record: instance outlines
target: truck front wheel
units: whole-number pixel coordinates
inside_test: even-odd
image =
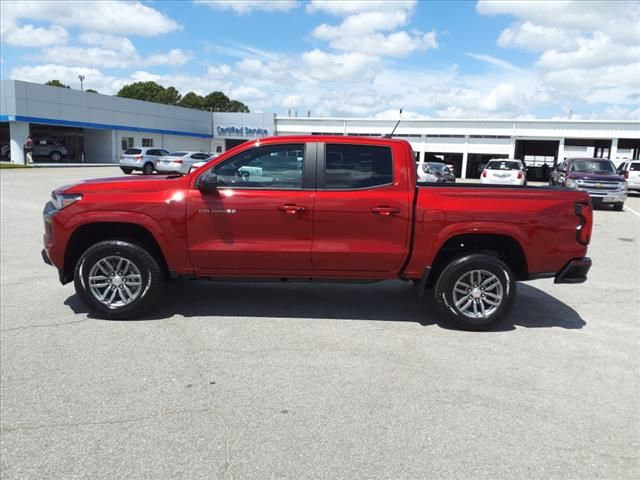
[[[444,268],[437,281],[434,292],[436,302],[441,311],[451,323],[461,329],[479,331],[488,330],[497,325],[510,310],[513,304],[516,292],[516,283],[511,269],[503,261],[496,257],[484,254],[471,254],[454,260]]]
[[[136,244],[120,240],[107,240],[93,245],[83,253],[76,265],[74,276],[75,289],[79,297],[92,313],[100,318],[117,319],[129,319],[139,317],[155,305],[162,291],[164,279],[159,263],[147,250]]]

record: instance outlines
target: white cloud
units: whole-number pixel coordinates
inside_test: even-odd
[[[284,12],[295,8],[300,4],[295,0],[195,0],[194,4],[201,5],[205,5],[218,10],[232,10],[239,14],[246,14],[255,11],[275,11]]]
[[[549,26],[538,25],[527,21],[513,24],[502,32],[498,39],[498,45],[504,48],[510,47],[521,48],[535,52],[542,51],[553,48],[565,51],[574,48],[577,43],[576,33],[570,30]]]
[[[522,72],[525,71],[521,68],[517,67],[509,62],[487,54],[482,54],[466,53],[465,55],[484,62],[497,66],[504,69]]]
[[[63,44],[67,41],[69,36],[68,32],[65,28],[55,25],[48,27],[35,27],[31,25],[18,26],[17,24],[8,22],[2,22],[2,41],[8,45],[23,47],[44,47],[52,45]]]
[[[221,78],[230,75],[232,71],[229,65],[224,64],[220,66],[209,66],[207,70],[207,75],[213,78]]]
[[[279,102],[285,108],[298,108],[302,105],[304,105],[304,98],[300,95],[287,95]]]
[[[393,11],[400,9],[411,10],[415,7],[417,0],[393,0],[395,1],[384,0],[311,0],[307,6],[307,11],[311,13],[320,12],[327,13],[338,16],[343,16],[372,11],[376,12]]]
[[[316,80],[352,82],[363,82],[371,79],[374,70],[370,67],[377,61],[375,59],[361,53],[332,54],[316,49],[312,51],[306,52],[301,56],[304,63],[308,68],[307,73]]]
[[[50,28],[59,27],[75,28],[85,31],[112,34],[122,34],[147,37],[166,33],[183,28],[179,24],[161,12],[147,5],[137,2],[129,2],[110,0],[96,1],[10,1],[1,2],[3,40],[6,33],[8,39],[16,28],[23,28],[30,25],[21,25],[26,21],[49,22],[55,24]]]
[[[139,60],[135,49],[122,51],[92,47],[88,48],[67,46],[52,46],[41,51],[40,55],[33,57],[42,61],[66,65],[90,67],[115,68],[125,68],[137,65]]]
[[[159,53],[151,55],[142,61],[144,64],[150,66],[158,66],[162,65],[173,66],[181,66],[187,63],[192,58],[192,54],[189,52],[185,52],[180,49],[172,49],[166,53]]]
[[[328,3],[310,3],[310,11],[326,9],[331,12],[339,6],[336,11],[347,15],[339,25],[321,24],[313,30],[312,36],[317,39],[327,41],[331,48],[352,53],[356,52],[374,56],[404,57],[416,52],[438,47],[437,37],[435,31],[424,33],[418,32],[394,31],[408,23],[410,15],[415,3],[411,2],[391,2],[387,3],[371,2],[360,3],[356,2],[332,2]],[[391,32],[387,34],[382,32]]]
[[[639,101],[634,95],[640,88],[640,2],[591,1],[587,2],[573,0],[548,2],[479,0],[476,7],[478,13],[488,15],[511,15],[517,19],[498,37],[498,45],[505,48],[519,48],[538,53],[539,57],[531,69],[532,77],[537,79],[536,93],[530,97],[536,102],[559,105],[572,105],[597,104],[604,105],[605,114],[613,112],[612,107],[627,109],[626,105],[634,105],[628,110],[635,111]]]
[[[577,38],[577,48],[570,51],[560,51],[554,48],[546,51],[541,55],[538,61],[538,65],[547,70],[552,70],[576,68],[589,69],[605,65],[618,65],[640,60],[640,45],[620,45],[615,43],[607,36],[601,32],[595,32],[592,38]]]
[[[13,68],[10,77],[13,79],[28,81],[42,84],[49,80],[56,79],[75,88],[79,88],[79,84],[78,75],[84,75],[84,89],[90,88],[96,90],[101,93],[110,94],[116,93],[124,84],[129,83],[128,79],[113,77],[105,74],[99,70],[94,68],[78,67],[71,67],[62,65],[50,64],[38,65]]]

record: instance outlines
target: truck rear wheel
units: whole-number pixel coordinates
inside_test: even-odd
[[[91,312],[100,318],[117,319],[130,319],[139,317],[155,305],[162,291],[164,281],[162,271],[157,260],[145,249],[133,243],[120,240],[107,240],[93,245],[82,254],[75,268],[74,281],[76,292]]]
[[[471,254],[454,260],[444,268],[436,283],[434,293],[436,302],[443,315],[453,324],[461,329],[479,331],[491,329],[500,322],[512,307],[516,292],[516,283],[510,268],[503,261],[496,257],[484,254]]]

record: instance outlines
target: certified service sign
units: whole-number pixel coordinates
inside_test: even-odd
[[[217,134],[222,137],[227,136],[247,138],[265,137],[269,135],[269,130],[265,128],[258,127],[238,126],[217,126]]]

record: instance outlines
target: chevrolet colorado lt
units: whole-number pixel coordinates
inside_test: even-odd
[[[592,262],[586,256],[593,220],[588,193],[569,189],[455,184],[417,184],[414,155],[409,143],[398,139],[337,136],[293,136],[266,138],[238,145],[189,174],[169,176],[134,176],[86,181],[55,190],[45,208],[44,261],[57,267],[62,284],[74,281],[77,294],[95,316],[120,319],[139,317],[159,301],[165,281],[182,277],[213,279],[380,281],[399,278],[413,283],[419,296],[431,290],[441,313],[461,329],[481,330],[493,327],[509,312],[516,294],[516,281],[555,277],[555,283],[583,283]]]

